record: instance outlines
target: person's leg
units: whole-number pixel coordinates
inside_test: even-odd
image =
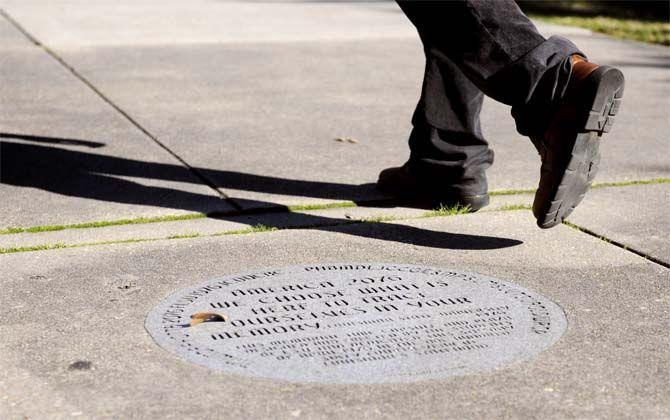
[[[453,63],[484,93],[496,100],[510,105],[520,133],[531,137],[542,158],[541,178],[533,209],[541,227],[551,227],[561,222],[579,202],[588,188],[597,169],[599,136],[608,131],[618,108],[623,91],[623,76],[619,70],[578,60],[586,57],[573,43],[561,37],[543,38],[513,0],[495,0],[406,1],[398,0],[399,5],[418,30],[424,43],[432,45],[439,61]]]
[[[496,0],[398,1],[399,6],[416,27],[424,43],[431,45],[436,59],[453,63],[486,95],[500,102],[513,106],[513,112],[521,134],[530,135],[542,128],[536,117],[526,118],[526,111],[539,108],[546,109],[545,105],[559,101],[567,89],[571,70],[570,56],[576,54],[585,56],[573,43],[564,38],[556,36],[546,39],[539,33],[533,24],[521,11],[513,0]]]
[[[493,153],[489,148],[481,130],[480,117],[484,95],[450,60],[437,60],[431,48],[426,46],[426,68],[420,101],[417,106],[412,119],[414,129],[409,141],[410,152],[409,167],[418,174],[428,174],[443,175],[433,187],[439,188],[439,183],[460,184],[464,180],[470,180],[483,173],[493,162]],[[486,181],[476,189],[467,191],[472,194],[486,194]]]
[[[450,60],[438,60],[429,46],[425,46],[426,64],[421,95],[412,119],[413,129],[409,139],[410,157],[404,167],[387,169],[381,173],[378,183],[379,188],[390,193],[427,199],[436,203],[469,205],[474,212],[488,203],[485,170],[493,163],[493,154],[482,134],[479,118],[484,95]]]

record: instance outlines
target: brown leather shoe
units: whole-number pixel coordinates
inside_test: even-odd
[[[624,77],[621,71],[612,67],[595,65],[578,56],[572,56],[573,68],[565,100],[556,110],[543,137],[532,139],[540,154],[542,159],[540,182],[534,199],[533,210],[538,226],[542,228],[549,228],[561,223],[581,201],[589,188],[597,172],[600,158],[599,147],[602,135],[610,131],[622,100],[624,89]]]
[[[434,182],[421,178],[411,173],[408,163],[400,167],[387,168],[380,172],[377,187],[380,191],[405,199],[425,205],[433,207],[442,205],[447,206],[456,206],[467,207],[470,212],[474,212],[484,207],[489,204],[489,198],[488,194],[479,194],[473,195],[464,193],[455,187],[436,190]]]

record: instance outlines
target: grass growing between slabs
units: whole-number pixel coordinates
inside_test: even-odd
[[[641,20],[599,16],[563,16],[541,15],[531,15],[531,18],[550,23],[559,25],[580,27],[588,29],[594,32],[602,33],[616,38],[632,40],[669,46],[670,44],[670,22]]]
[[[636,186],[641,185],[649,185],[670,183],[670,178],[654,178],[656,179],[643,180],[639,180],[616,182],[609,182],[597,183],[592,186],[592,189],[614,187]]]
[[[42,225],[30,227],[13,227],[0,229],[0,235],[8,235],[12,234],[50,232],[72,229],[80,229],[97,228],[117,226],[193,220],[202,219],[215,216],[201,213],[190,213],[192,214],[158,216],[154,217],[142,217],[130,219],[125,219],[87,222],[83,223],[58,225]],[[275,213],[283,212],[296,213],[309,211],[359,207],[356,203],[348,201],[322,204],[302,205],[289,206]],[[670,178],[655,178],[653,179],[597,183],[593,185],[592,189],[662,184],[670,183]],[[463,214],[469,213],[469,209],[462,206],[449,207],[444,206],[427,212],[419,217],[436,217]],[[534,194],[536,189],[509,189],[488,192],[490,196],[508,196]],[[380,222],[403,219],[405,217],[391,216],[373,216],[359,220],[363,222]],[[508,205],[487,211],[525,210],[531,208],[525,205]],[[260,228],[257,226],[237,231],[231,231],[230,234],[237,233],[255,233],[277,228]],[[179,239],[199,236],[199,234],[185,234],[163,239]],[[317,226],[304,226],[304,228],[315,227]],[[8,253],[4,252],[0,248],[0,253]],[[216,214],[216,217],[225,216]],[[252,210],[249,214],[253,214]]]
[[[443,206],[416,216],[396,216],[392,215],[374,216],[357,220],[343,220],[330,224],[321,224],[281,227],[269,226],[259,223],[243,229],[225,231],[213,233],[187,233],[170,235],[166,237],[150,238],[136,238],[69,244],[58,243],[54,244],[41,244],[32,246],[0,248],[0,254],[7,254],[24,252],[86,247],[90,246],[150,242],[165,240],[171,240],[201,238],[239,235],[297,229],[312,229],[322,227],[350,224],[381,223],[393,221],[462,215],[471,213],[469,206],[453,205],[455,206]],[[529,210],[533,208],[526,204],[509,204],[486,210],[482,212],[502,212],[524,210]],[[565,220],[564,224],[574,229],[590,234],[590,232]],[[628,185],[647,184],[653,184],[659,182],[643,181],[631,181]],[[606,238],[598,236],[602,240],[609,242]]]
[[[433,217],[452,216],[456,215],[467,214],[471,212],[471,209],[469,205],[463,206],[457,204],[453,206],[444,206],[442,205],[436,209],[424,213],[421,217]]]
[[[295,205],[287,206],[288,212],[298,212],[315,210],[319,210],[341,208],[346,208],[357,207],[357,204],[353,202],[348,201],[346,202],[339,202],[323,204],[303,205]]]
[[[69,229],[73,229],[96,228],[114,226],[152,223],[163,222],[191,220],[205,218],[208,216],[202,213],[195,213],[197,214],[174,215],[151,217],[144,217],[129,219],[123,219],[107,221],[98,221],[74,224],[56,225],[45,225],[21,228],[9,228],[0,230],[0,234],[33,233],[59,231]]]
[[[266,232],[271,232],[276,231],[281,229],[275,227],[267,226],[259,223],[248,228],[243,229],[239,230],[227,231],[211,235],[212,236],[236,235],[241,234],[259,233]]]
[[[264,225],[259,223],[244,229],[233,230],[207,234],[193,233],[178,234],[157,238],[134,238],[118,240],[91,242],[76,244],[42,244],[33,246],[19,247],[0,248],[0,254],[6,254],[35,251],[42,251],[58,249],[77,248],[90,246],[146,242],[151,242],[163,240],[170,240],[200,238],[270,232],[293,229],[308,229],[322,227],[321,225],[316,225],[293,227],[277,227]],[[357,223],[382,223],[386,221],[432,217],[451,216],[455,215],[466,214],[470,212],[469,206],[442,206],[435,210],[427,212],[417,217],[383,216],[366,218],[359,220],[343,220],[342,223],[337,223],[334,225]]]
[[[270,232],[279,230],[278,228],[266,226],[261,224],[258,224],[245,229],[220,232],[212,234],[200,234],[196,233],[190,234],[180,234],[157,238],[135,238],[115,240],[82,243],[69,245],[61,243],[51,244],[44,244],[32,246],[20,247],[0,248],[0,254],[7,254],[23,252],[52,250],[57,249],[62,249],[86,247],[91,246],[104,245],[152,242],[163,240],[188,239],[195,238],[246,234],[264,232]]]
[[[595,183],[590,187],[593,189],[616,187],[663,184],[670,183],[670,178],[652,178],[654,179],[640,180],[623,181],[607,182]],[[535,194],[536,189],[518,189],[496,190],[488,192],[490,196],[507,196],[514,195]]]
[[[507,211],[528,210],[532,210],[532,206],[524,204],[512,204],[508,205],[504,205],[497,208],[492,211]]]

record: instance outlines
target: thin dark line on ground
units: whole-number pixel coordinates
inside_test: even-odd
[[[639,256],[652,262],[662,266],[666,268],[670,269],[670,264],[646,253],[614,240],[583,227],[582,227],[571,222],[564,221],[563,224],[567,226],[576,230],[594,237],[615,246]]]
[[[31,42],[36,46],[42,49],[90,89],[134,126],[155,143],[176,159],[183,165],[196,177],[206,185],[215,191],[220,198],[226,201],[237,210],[242,210],[242,207],[228,196],[217,188],[215,184],[193,167],[161,141],[153,134],[108,97],[55,52],[45,45],[31,34],[3,9],[0,9],[0,14],[13,26],[20,32]]]

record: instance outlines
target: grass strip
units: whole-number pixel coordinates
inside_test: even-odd
[[[76,248],[101,245],[121,244],[132,243],[150,242],[163,240],[184,239],[204,237],[210,237],[240,234],[244,234],[275,231],[280,229],[273,227],[269,227],[261,224],[257,224],[246,229],[222,232],[211,234],[187,234],[171,235],[166,237],[154,238],[135,238],[120,240],[115,240],[92,242],[68,245],[60,243],[54,244],[47,244],[32,246],[22,247],[0,248],[0,254],[7,254],[23,252]]]
[[[288,211],[293,212],[329,209],[338,208],[344,208],[357,207],[357,204],[353,202],[348,201],[346,202],[340,202],[321,204],[295,205],[287,206]]]
[[[217,233],[209,235],[202,235],[205,236],[217,236],[236,235],[245,234],[266,232],[270,232],[280,230],[280,228],[275,227],[271,227],[261,224],[256,224],[256,225],[243,229],[239,230],[227,231]]]
[[[458,215],[471,213],[471,209],[469,205],[462,206],[462,205],[457,204],[453,206],[446,206],[442,205],[438,208],[427,212],[420,216],[420,218],[437,217]]]
[[[0,234],[35,233],[73,229],[96,228],[114,226],[190,220],[208,218],[203,212],[181,215],[171,215],[152,217],[144,217],[129,219],[112,220],[61,225],[45,225],[29,227],[12,227],[0,230]],[[670,178],[653,178],[655,179],[597,183],[592,185],[592,189],[645,185],[661,184],[670,183]],[[355,202],[337,202],[335,203],[288,206],[288,212],[297,212],[315,210],[324,210],[328,209],[358,207]],[[421,217],[435,217],[469,213],[465,208],[455,208],[443,207],[426,213]],[[508,189],[488,192],[490,196],[503,196],[527,194],[535,193],[535,189]],[[364,221],[375,221],[396,220],[394,216],[364,218]],[[240,233],[253,233],[257,231],[248,232],[245,230]],[[516,207],[509,210],[517,210]]]
[[[47,244],[32,246],[22,247],[0,248],[0,254],[6,254],[22,252],[36,251],[40,251],[58,249],[67,248],[72,246],[59,243],[55,244]]]
[[[506,190],[489,191],[489,196],[505,196],[512,195],[531,194],[535,193],[536,189],[510,189]]]
[[[588,29],[594,32],[602,33],[616,38],[632,40],[663,45],[667,46],[670,45],[670,23],[662,21],[653,21],[597,16],[592,17],[586,16],[562,16],[540,15],[531,14],[529,17],[550,23],[559,25],[580,27]]]
[[[22,228],[8,228],[0,231],[0,234],[33,233],[65,230],[70,229],[98,228],[103,227],[124,225],[143,224],[161,222],[180,221],[206,218],[208,215],[201,213],[193,214],[159,216],[155,217],[144,217],[129,219],[112,220],[61,225],[45,225]]]
[[[511,204],[509,205],[504,205],[496,208],[492,211],[508,211],[527,210],[532,210],[532,206],[524,204]]]
[[[670,183],[670,178],[653,178],[655,179],[643,180],[624,181],[618,182],[609,182],[597,183],[592,185],[592,189],[614,187],[622,187],[629,186],[646,185],[661,184]]]
[[[376,216],[366,217],[358,220],[354,220],[351,222],[374,223],[382,223],[388,221],[393,221],[402,219],[402,217],[400,216],[389,215],[386,215],[382,216]]]
[[[196,233],[186,234],[178,234],[157,238],[134,238],[122,240],[114,240],[82,243],[69,245],[60,243],[54,244],[45,244],[33,246],[22,247],[0,248],[0,254],[6,254],[24,252],[74,248],[102,245],[149,242],[164,240],[184,239],[214,237],[278,231],[282,230],[305,229],[363,223],[382,223],[386,221],[419,219],[423,218],[452,216],[456,215],[469,214],[470,210],[469,206],[454,205],[456,206],[441,206],[436,209],[415,217],[410,217],[394,216],[390,215],[365,218],[360,220],[344,220],[340,223],[283,227],[274,227],[261,224],[257,224],[244,229],[219,232],[211,234],[200,234]],[[507,205],[489,211],[499,211],[503,211],[526,210],[532,207],[525,205]]]
[[[608,182],[594,183],[591,187],[591,189],[607,188],[612,187],[621,187],[641,185],[649,185],[670,183],[670,178],[652,178],[654,179],[642,180],[622,181]],[[489,191],[489,196],[506,196],[511,195],[534,194],[537,189],[510,189],[506,190]]]

